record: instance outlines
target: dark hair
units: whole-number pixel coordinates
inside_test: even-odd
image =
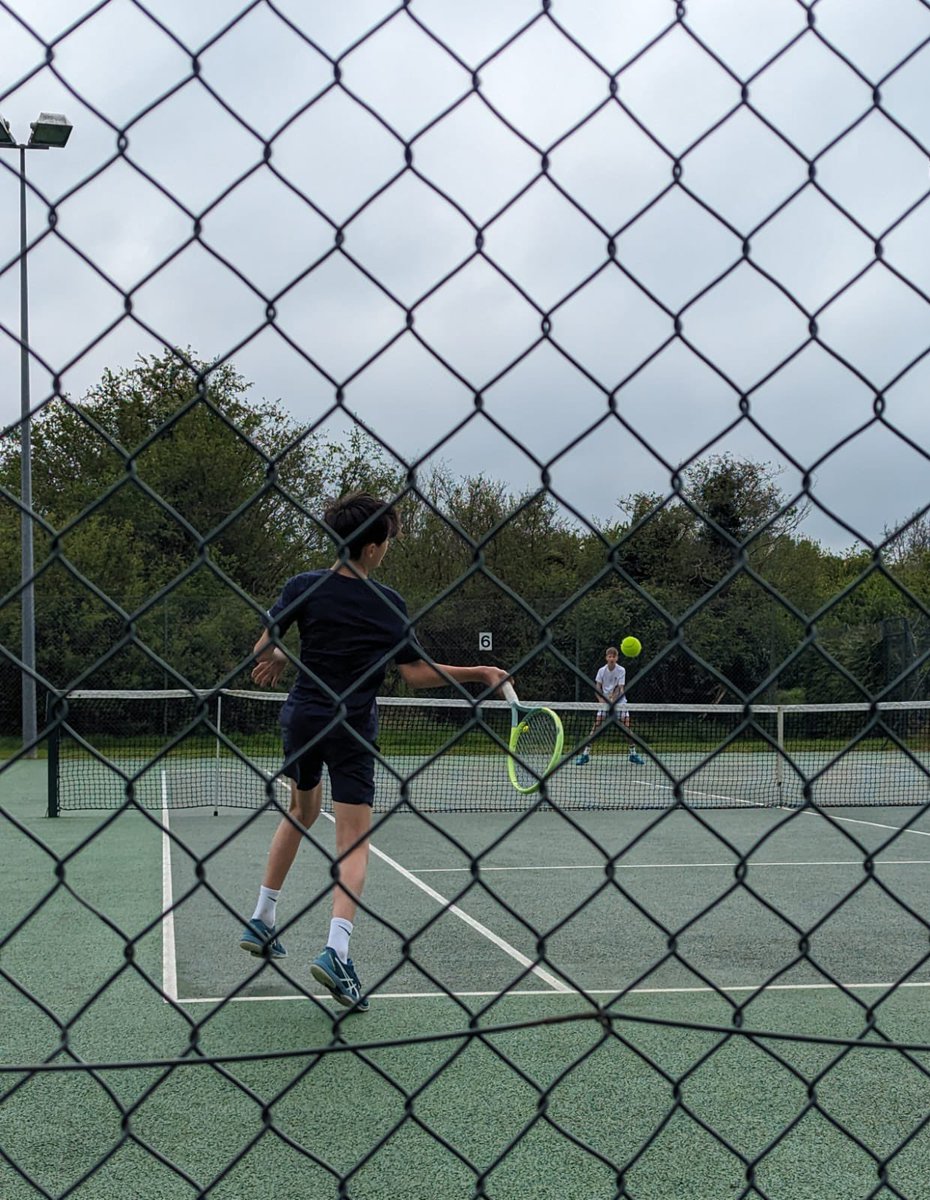
[[[324,520],[340,549],[345,546],[351,559],[358,559],[367,544],[380,544],[390,537],[396,536],[400,529],[399,517],[392,506],[365,492],[353,492],[329,502],[324,512]]]

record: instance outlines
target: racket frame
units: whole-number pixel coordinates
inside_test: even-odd
[[[521,703],[512,685],[508,682],[501,685],[501,692],[510,705],[511,715],[511,729],[507,759],[508,777],[515,790],[522,795],[529,795],[538,791],[542,783],[550,774],[562,759],[564,744],[564,729],[558,714],[546,707],[525,705]],[[518,778],[516,769],[519,762],[518,745],[520,739],[522,724],[536,715],[542,715],[554,725],[556,732],[555,745],[549,762],[538,779],[534,778],[529,785],[524,785]]]

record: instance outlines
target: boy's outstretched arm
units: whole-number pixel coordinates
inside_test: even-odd
[[[497,688],[510,678],[508,672],[498,667],[481,665],[469,666],[439,665],[435,667],[421,659],[412,663],[398,664],[398,670],[405,683],[410,687],[416,689],[426,689],[447,686],[450,680],[460,683],[480,683],[489,688]]]

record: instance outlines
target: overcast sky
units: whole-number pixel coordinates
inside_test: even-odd
[[[930,204],[930,5],[920,0],[687,0],[682,23],[671,0],[552,0],[547,16],[537,0],[412,0],[405,10],[379,0],[151,0],[147,7],[127,0],[0,0],[0,111],[22,140],[40,110],[65,113],[75,128],[66,149],[29,152],[29,264],[33,406],[48,398],[53,373],[76,399],[102,374],[170,344],[189,345],[207,360],[228,358],[254,386],[253,396],[279,400],[298,423],[319,420],[344,382],[346,402],[399,456],[445,462],[457,473],[485,472],[517,489],[538,486],[544,461],[555,492],[586,517],[611,517],[619,497],[640,489],[668,493],[671,472],[698,454],[729,452],[785,467],[780,483],[792,495],[813,467],[813,497],[867,539],[929,502],[930,498]],[[19,420],[18,155],[0,154],[0,424]],[[855,536],[815,508],[803,531],[835,548],[850,546]],[[57,233],[46,237],[49,199],[57,204]],[[876,393],[884,394],[884,424],[875,420]],[[488,416],[474,413],[479,390]]]

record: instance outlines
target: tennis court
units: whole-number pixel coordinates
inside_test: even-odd
[[[841,819],[800,814],[786,825],[784,812],[718,813],[698,824],[689,813],[674,812],[656,828],[650,815],[541,814],[513,829],[511,817],[434,817],[434,828],[401,817],[385,819],[374,835],[368,900],[373,910],[353,944],[368,987],[390,999],[428,999],[451,992],[478,1010],[503,991],[548,997],[580,989],[603,1003],[641,986],[657,992],[699,986],[752,989],[768,982],[797,987],[823,984],[827,978],[878,986],[904,978],[913,983],[930,983],[930,968],[916,967],[924,957],[930,905],[924,882],[930,851],[924,828],[907,829],[875,864],[875,881],[867,881],[862,860],[890,837],[893,828],[872,809],[853,809]],[[174,912],[178,998],[199,1002],[231,996],[295,995],[308,986],[306,968],[328,923],[328,853],[334,852],[330,823],[324,816],[305,849],[281,913],[295,924],[281,933],[291,955],[280,969],[249,971],[234,951],[239,922],[230,910],[247,908],[275,820],[266,815],[243,826],[243,815],[184,812],[170,814],[170,830],[183,848],[169,841],[172,899],[189,896]],[[798,931],[813,931],[809,952],[799,956]],[[197,863],[207,863],[210,888],[197,887]],[[533,967],[539,935],[545,939],[545,964]],[[895,810],[895,828],[913,813]],[[742,855],[747,855],[741,881],[734,879]],[[666,943],[677,934],[674,954]],[[863,938],[873,946],[864,956]]]
[[[96,1168],[79,1196],[133,1196],[245,1195],[258,1178],[281,1194],[335,1195],[341,1177],[348,1196],[473,1196],[478,1180],[493,1197],[615,1195],[666,1197],[740,1194],[750,1176],[769,1197],[868,1195],[881,1178],[914,1197],[925,1193],[930,1146],[923,1128],[930,1080],[925,1044],[930,823],[919,809],[851,806],[833,813],[761,808],[381,816],[352,951],[373,1005],[367,1015],[332,1011],[308,973],[327,925],[332,824],[324,814],[301,852],[278,911],[288,959],[264,965],[237,949],[275,821],[274,813],[224,808],[68,814],[54,822],[41,817],[45,763],[20,763],[2,775],[2,805],[16,819],[4,830],[2,892],[13,933],[3,947],[4,1064],[92,1062],[100,1071],[4,1073],[2,1195],[34,1196],[21,1171],[56,1195]],[[850,1054],[842,1039],[900,1045]],[[739,1028],[783,1036],[749,1038]]]

